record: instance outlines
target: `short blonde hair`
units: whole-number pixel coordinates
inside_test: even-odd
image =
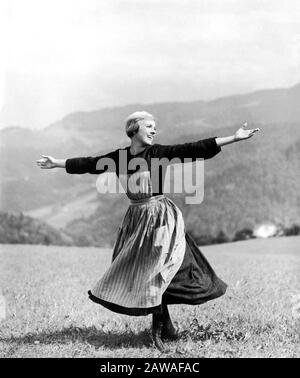
[[[137,111],[127,116],[126,121],[125,130],[128,137],[131,138],[138,132],[139,128],[139,126],[137,122],[141,120],[147,120],[145,119],[155,120],[154,116],[151,114],[145,111]]]

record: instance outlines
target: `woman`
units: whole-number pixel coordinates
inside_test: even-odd
[[[250,138],[260,129],[247,130],[245,125],[237,130],[233,136],[210,138],[191,143],[172,145],[152,144],[156,133],[156,124],[154,118],[150,113],[140,111],[132,114],[126,120],[126,132],[131,141],[131,145],[125,148],[116,150],[105,155],[93,157],[81,157],[66,159],[57,159],[45,155],[36,163],[43,169],[62,167],[70,174],[99,174],[113,170],[119,178],[125,177],[127,181],[126,189],[127,195],[131,202],[118,233],[113,250],[112,263],[103,276],[88,294],[90,299],[115,312],[135,316],[153,314],[152,334],[155,345],[161,351],[166,351],[162,339],[176,340],[179,336],[172,323],[167,306],[171,304],[186,304],[197,305],[221,296],[225,293],[227,285],[217,276],[185,228],[181,211],[172,201],[163,194],[162,185],[164,177],[160,176],[159,188],[153,189],[151,178],[154,159],[171,159],[198,158],[209,159],[221,151],[221,146]],[[146,163],[141,165],[130,164],[135,160]],[[130,185],[133,181],[139,183],[139,191],[134,185]],[[124,168],[124,159],[128,162]]]

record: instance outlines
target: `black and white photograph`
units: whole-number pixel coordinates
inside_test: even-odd
[[[300,1],[294,0],[10,0],[2,3],[0,19],[4,52],[0,65],[0,359],[80,358],[99,359],[98,372],[135,374],[138,368],[125,359],[177,360],[177,364],[148,364],[146,372],[201,372],[201,359],[300,358]],[[184,363],[185,359],[200,359],[192,364]],[[124,359],[124,364],[105,362]]]

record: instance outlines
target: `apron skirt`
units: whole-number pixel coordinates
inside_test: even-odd
[[[113,250],[112,261],[110,266],[103,276],[88,293],[91,300],[117,313],[135,316],[139,316],[160,312],[162,303],[169,304],[184,304],[197,305],[219,297],[225,293],[227,286],[215,273],[189,233],[185,229],[183,217],[179,208],[168,198],[163,195],[159,195],[140,200],[132,200],[119,229]]]

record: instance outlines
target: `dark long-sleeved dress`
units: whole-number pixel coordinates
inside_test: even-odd
[[[160,172],[158,185],[153,185],[153,165],[160,159],[166,158],[170,160],[175,159],[184,162],[185,157],[194,161],[198,158],[207,159],[211,158],[221,151],[214,137],[195,142],[172,145],[163,145],[157,144],[146,146],[144,150],[135,156],[130,153],[130,146],[122,149],[118,149],[106,155],[72,158],[66,160],[66,172],[72,174],[99,174],[113,170],[120,180],[125,178],[126,188],[126,193],[131,202],[119,229],[113,250],[112,263],[102,277],[88,293],[91,300],[104,306],[112,311],[129,315],[138,316],[160,311],[162,302],[169,304],[186,304],[197,305],[221,296],[225,293],[227,286],[216,274],[190,235],[185,229],[183,217],[179,208],[167,197],[163,193],[163,187],[164,173]]]

